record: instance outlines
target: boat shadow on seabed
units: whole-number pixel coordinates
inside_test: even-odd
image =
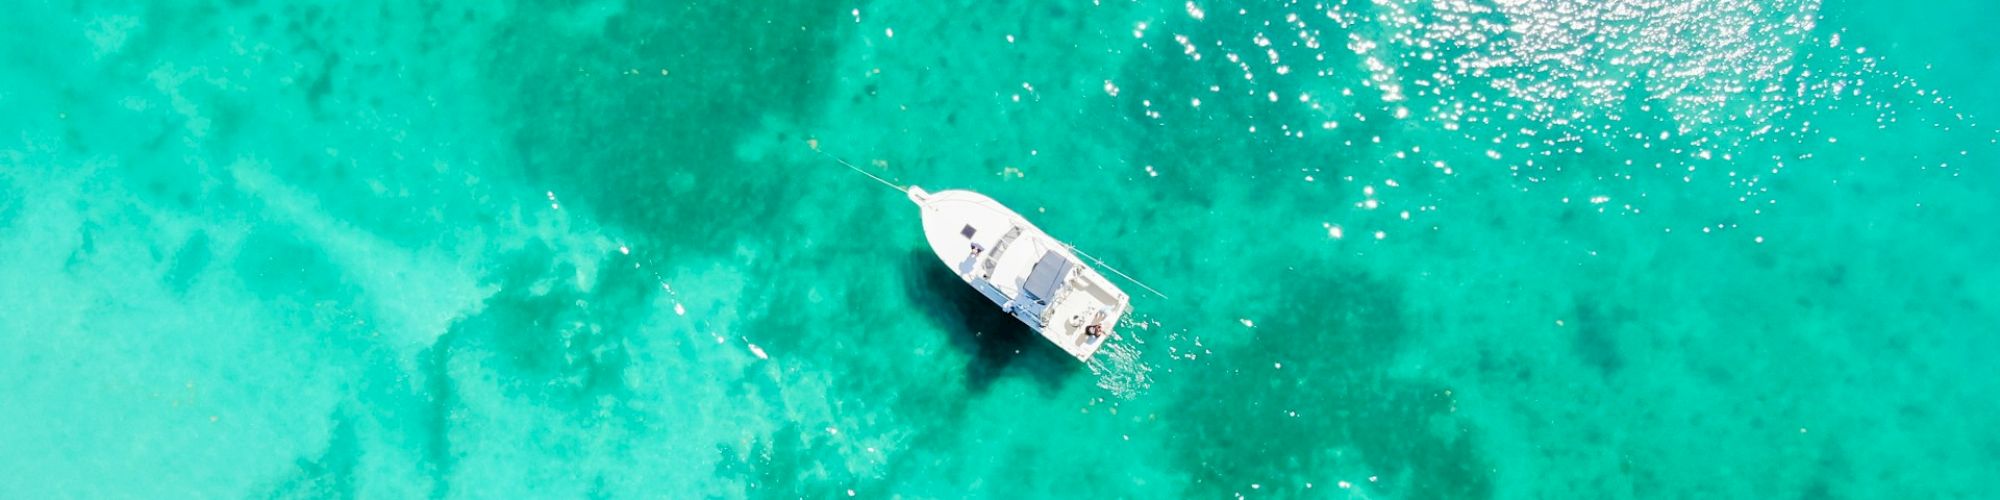
[[[966,369],[966,387],[973,392],[983,392],[1010,370],[1024,372],[1036,381],[1046,395],[1058,392],[1065,379],[1082,369],[1082,364],[1070,358],[1026,325],[1009,315],[942,266],[935,256],[924,250],[910,252],[904,268],[910,298],[939,329],[946,331],[951,345],[970,356]]]

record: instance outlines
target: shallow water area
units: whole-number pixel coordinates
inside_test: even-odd
[[[1995,497],[1999,333],[2000,178],[1991,7],[1981,2],[1780,1],[972,2],[312,2],[28,0],[0,19],[0,261],[0,469],[0,497],[873,497],[1098,498]],[[1135,309],[1093,361],[1079,364],[988,304],[930,256],[911,203],[825,155],[900,184],[979,190],[1172,298],[1125,286]]]

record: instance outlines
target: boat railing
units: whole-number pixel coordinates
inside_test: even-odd
[[[994,249],[990,252],[982,265],[984,276],[990,276],[995,269],[999,260],[1011,245],[1023,232],[1023,228],[1019,226],[1014,226],[996,242]]]

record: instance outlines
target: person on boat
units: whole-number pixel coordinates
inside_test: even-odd
[[[977,264],[983,251],[983,246],[976,242],[970,244],[971,251],[966,258],[959,266],[961,276],[967,279],[971,279],[977,269]]]
[[[1094,324],[1086,327],[1085,332],[1086,336],[1091,339],[1095,339],[1102,335],[1101,328],[1099,325]]]

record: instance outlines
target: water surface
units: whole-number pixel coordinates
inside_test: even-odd
[[[1052,497],[1101,498],[1992,497],[2000,457],[1994,354],[2000,353],[1999,185],[1996,181],[1995,11],[1988,2],[1750,1],[903,2],[26,1],[0,19],[0,362],[0,497]],[[810,144],[897,182],[983,191],[1174,298],[1134,294],[1135,316],[1091,365],[1076,364],[985,306],[924,252],[916,212],[902,197],[821,157]]]

